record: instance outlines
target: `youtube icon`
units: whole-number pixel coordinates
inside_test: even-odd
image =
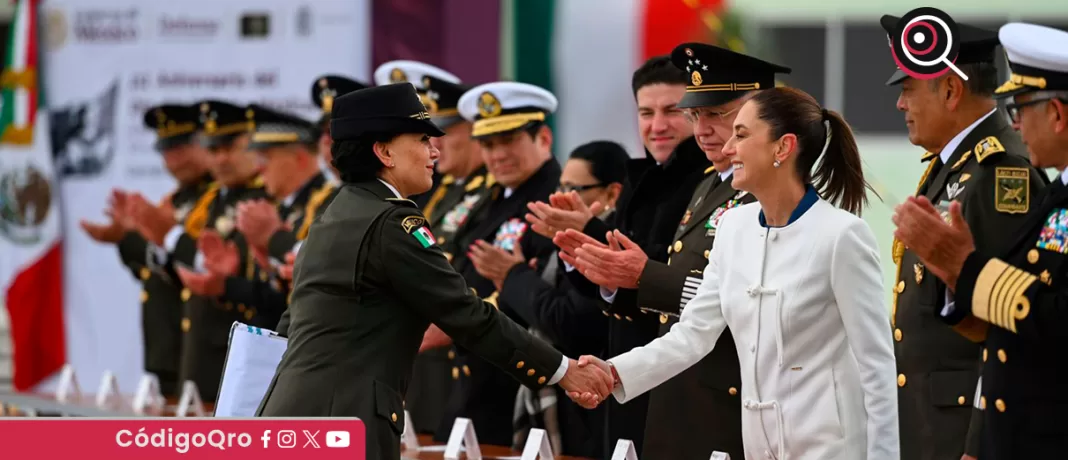
[[[326,446],[332,448],[347,448],[350,444],[350,436],[348,431],[328,431],[326,434]]]

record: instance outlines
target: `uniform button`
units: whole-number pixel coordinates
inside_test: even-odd
[[[777,238],[777,232],[769,232],[769,239],[774,242]]]
[[[674,244],[674,251],[677,253],[682,251],[683,245],[682,241],[676,241]]]
[[[246,306],[243,304],[238,304],[238,312],[240,313],[244,313],[246,310]],[[227,303],[228,309],[233,304]]]
[[[460,372],[458,367],[453,367],[452,370],[452,377],[454,380],[459,378],[459,374]]]
[[[1034,264],[1038,262],[1039,258],[1039,253],[1036,249],[1032,249],[1028,252],[1027,256],[1027,260],[1032,264]]]
[[[960,405],[964,405],[966,401],[966,397],[962,395],[958,397],[958,404]]]
[[[191,328],[191,322],[189,318],[183,318],[181,324],[181,328],[183,332],[188,332]]]
[[[898,386],[903,388],[906,384],[906,378],[904,374],[899,374],[897,380]]]
[[[669,318],[668,315],[664,314],[661,314],[659,318],[661,324],[665,324],[667,323]]]
[[[471,372],[468,366],[463,364],[462,369],[465,376],[470,376],[471,374]]]
[[[528,376],[533,376],[535,374],[535,370],[533,369],[529,369],[527,373]]]
[[[539,386],[541,384],[544,384],[546,381],[546,377],[543,376],[539,378],[537,382],[538,382]]]
[[[623,318],[618,314],[614,314],[615,319],[620,320]]]
[[[244,317],[246,320],[250,320],[254,317],[255,313],[255,309],[254,308],[250,308],[244,312]]]
[[[738,391],[735,387],[731,387],[728,389],[728,393],[733,396],[733,395],[737,395]]]
[[[988,357],[988,350],[986,349],[983,350],[982,358],[983,362],[986,362]]]
[[[437,243],[438,245],[442,245],[445,243],[445,239],[443,236],[439,236],[437,239]]]
[[[629,316],[625,316],[625,319],[628,321],[633,321],[633,319]]]
[[[142,280],[146,280],[150,277],[151,273],[151,269],[150,271],[147,267],[142,267],[139,272],[140,278]]]
[[[397,422],[398,418],[397,414],[396,413],[392,413],[391,415],[391,419],[393,422]]]
[[[604,311],[602,311],[602,314],[607,317],[610,316],[611,316],[608,312]]]
[[[450,350],[447,355],[448,357],[448,359],[454,359],[455,357],[455,352],[452,350]]]
[[[191,291],[187,288],[186,288],[181,291],[181,300],[184,302],[188,301],[191,296]]]
[[[673,251],[673,247],[672,246],[668,246],[667,251],[668,255],[671,255]]]
[[[899,329],[895,329],[894,334],[894,336],[895,340],[899,342],[902,341],[902,331]]]
[[[998,358],[1000,362],[1005,363],[1007,359],[1007,357],[1006,353],[1004,349],[999,349],[997,352]]]
[[[754,353],[755,355],[756,348],[755,346],[751,346],[750,349],[751,353]]]
[[[980,409],[985,409],[986,407],[986,401],[985,396],[981,396],[980,399]]]
[[[1006,406],[1003,400],[998,398],[995,402],[995,406],[999,412],[1005,412],[1006,408]]]
[[[147,291],[141,291],[140,299],[141,303],[145,303],[149,298],[149,295]]]
[[[525,362],[524,361],[520,361],[516,364],[516,368],[519,369],[523,368],[525,364]]]
[[[710,250],[705,250],[703,254],[705,259],[708,259],[710,255]]]
[[[895,289],[896,293],[900,294],[901,293],[905,290],[905,284],[903,280],[900,280],[896,286]]]

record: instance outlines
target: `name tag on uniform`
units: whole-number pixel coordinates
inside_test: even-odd
[[[1049,214],[1039,236],[1036,247],[1047,250],[1063,254],[1068,253],[1068,209],[1057,209]]]

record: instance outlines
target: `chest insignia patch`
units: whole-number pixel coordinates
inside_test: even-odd
[[[949,199],[952,200],[956,198],[964,189],[965,187],[958,182],[957,183],[953,183],[948,186],[946,190]]]
[[[500,226],[495,236],[494,242],[494,246],[498,247],[506,251],[513,251],[517,243],[526,231],[528,224],[521,219],[517,218],[512,218]]]
[[[472,194],[464,197],[463,200],[452,209],[443,217],[441,229],[447,232],[452,233],[456,232],[461,225],[466,221],[470,214],[471,210],[479,200],[481,196],[480,194]]]
[[[715,235],[717,229],[724,214],[731,209],[740,206],[740,202],[738,198],[734,198],[714,210],[705,224],[706,234],[707,237],[711,237]]]
[[[997,211],[1011,214],[1028,212],[1030,203],[1029,172],[1026,168],[1004,167],[997,167],[996,171],[995,192],[995,207]]]
[[[1049,214],[1039,236],[1036,247],[1047,250],[1063,254],[1068,253],[1068,209],[1057,209]]]

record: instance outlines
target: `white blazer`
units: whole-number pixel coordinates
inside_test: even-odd
[[[725,328],[729,326],[737,346],[742,380],[743,438],[747,460],[896,460],[900,459],[895,363],[876,240],[866,222],[820,199],[798,219],[783,228],[766,228],[759,224],[760,203],[753,203],[728,211],[722,219],[698,293],[684,308],[679,322],[665,335],[642,347],[611,359],[622,383],[613,393],[621,403],[633,399],[692,366],[711,351]]]

